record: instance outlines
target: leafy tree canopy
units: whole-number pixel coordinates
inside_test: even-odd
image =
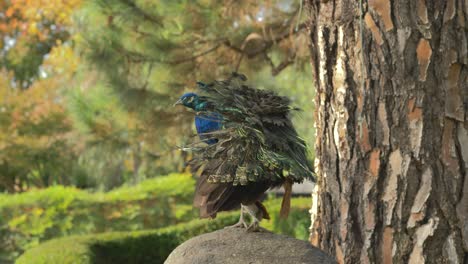
[[[119,106],[133,118],[132,126],[127,125],[126,134],[138,131],[140,138],[129,145],[144,144],[149,153],[160,153],[161,147],[167,155],[168,146],[174,146],[181,143],[182,138],[176,136],[161,138],[161,135],[174,135],[189,134],[190,116],[180,114],[182,109],[174,109],[172,105],[176,98],[185,90],[193,89],[196,80],[211,80],[234,71],[240,71],[252,76],[268,66],[271,75],[277,75],[288,66],[294,63],[297,69],[302,69],[306,62],[307,50],[305,24],[300,21],[302,11],[299,3],[291,1],[142,1],[135,0],[91,0],[86,2],[80,16],[81,48],[90,66],[89,71],[98,72],[97,82],[108,88],[108,98],[115,95],[119,100]],[[104,116],[114,114],[109,112],[95,111]],[[87,119],[81,114],[81,120]],[[123,131],[109,124],[118,131]]]
[[[46,186],[52,184],[74,184],[82,187],[101,186],[112,188],[130,180],[136,182],[146,177],[183,169],[186,154],[177,150],[192,132],[192,116],[182,109],[172,107],[173,102],[184,90],[192,90],[196,80],[208,81],[225,76],[233,71],[240,71],[250,77],[250,82],[259,88],[274,89],[283,94],[291,96],[306,113],[297,122],[300,132],[311,142],[312,135],[310,110],[312,105],[305,95],[311,95],[310,80],[300,73],[309,70],[307,66],[308,45],[301,2],[286,0],[254,1],[209,1],[77,0],[5,0],[0,3],[0,57],[0,190],[18,191],[33,186]]]

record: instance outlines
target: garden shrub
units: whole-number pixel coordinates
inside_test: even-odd
[[[13,195],[0,195],[0,260],[11,260],[19,256],[23,251],[44,241],[57,237],[114,231],[125,231],[149,229],[163,227],[179,223],[194,217],[194,211],[183,205],[191,204],[193,195],[194,181],[192,177],[187,174],[173,174],[147,180],[136,186],[122,187],[107,193],[98,192],[93,193],[70,187],[57,186]],[[183,210],[177,210],[180,205]]]
[[[234,223],[238,220],[238,212],[220,213],[215,220],[195,220],[170,227],[149,231],[115,232],[92,235],[67,237],[49,241],[27,251],[17,260],[18,264],[28,263],[47,264],[66,264],[70,263],[85,264],[98,264],[111,263],[115,264],[126,263],[162,263],[176,246],[194,236],[213,231]],[[299,235],[303,240],[308,237],[303,235],[308,233],[308,210],[310,206],[310,198],[293,198],[290,215],[287,221],[278,218],[281,199],[273,199],[266,201],[265,205],[270,212],[271,220],[262,222],[262,226],[275,232],[291,235]]]

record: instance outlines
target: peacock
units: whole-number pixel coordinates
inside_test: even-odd
[[[218,212],[240,208],[240,220],[232,227],[241,227],[251,231],[261,231],[259,224],[262,219],[270,219],[268,212],[260,201],[267,189],[283,186],[285,190],[279,216],[286,218],[289,212],[292,187],[292,183],[300,183],[307,179],[315,182],[315,177],[311,164],[307,157],[307,148],[304,140],[300,138],[291,121],[290,113],[299,110],[290,106],[290,99],[267,90],[256,89],[247,85],[245,74],[233,73],[225,80],[208,83],[197,82],[199,92],[184,93],[176,103],[182,105],[195,111],[195,124],[200,141],[196,147],[191,148],[195,157],[190,163],[198,169],[199,175],[195,191],[194,206],[200,208],[200,218],[215,218]],[[243,216],[246,211],[251,217],[252,221],[249,225]]]

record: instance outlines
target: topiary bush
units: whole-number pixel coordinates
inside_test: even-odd
[[[37,245],[41,242],[53,238],[71,235],[77,235],[115,231],[124,231],[139,230],[163,227],[186,221],[194,217],[195,212],[184,205],[191,204],[193,193],[194,180],[189,174],[172,174],[168,176],[155,178],[145,181],[136,186],[124,187],[105,193],[98,192],[93,193],[70,187],[59,186],[12,195],[1,195],[0,206],[0,260],[11,261],[27,249]],[[180,204],[181,210],[177,210]]]
[[[126,263],[163,263],[172,250],[180,244],[192,237],[219,229],[232,224],[238,220],[238,212],[220,213],[215,220],[195,220],[166,228],[148,231],[116,232],[93,235],[68,237],[49,241],[27,251],[15,263],[60,264],[74,263],[81,264],[98,264],[111,263],[115,264]],[[304,224],[308,218],[308,211],[310,204],[310,198],[293,198],[290,215],[287,221],[278,218],[281,199],[269,199],[265,204],[269,211],[272,218],[270,221],[263,221],[262,226],[275,232],[294,236],[298,234],[306,239],[303,235],[308,232],[308,224]]]

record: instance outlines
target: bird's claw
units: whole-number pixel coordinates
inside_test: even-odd
[[[230,226],[224,227],[227,228],[248,228],[248,227],[247,223],[243,220],[238,220],[240,221],[235,224]]]
[[[246,230],[248,232],[270,232],[270,230],[266,229],[262,227],[261,227],[259,222],[254,222],[248,226]]]
[[[246,223],[237,223],[235,224],[230,226],[224,227],[227,228],[246,228],[248,227]]]
[[[244,218],[244,213],[246,206],[242,205],[241,204],[241,209],[239,221],[235,224],[224,228],[245,228],[247,233],[248,232],[270,232],[270,231],[264,228],[260,227],[260,223],[261,217],[259,218],[248,211],[252,218],[252,221],[250,225],[247,224]]]

